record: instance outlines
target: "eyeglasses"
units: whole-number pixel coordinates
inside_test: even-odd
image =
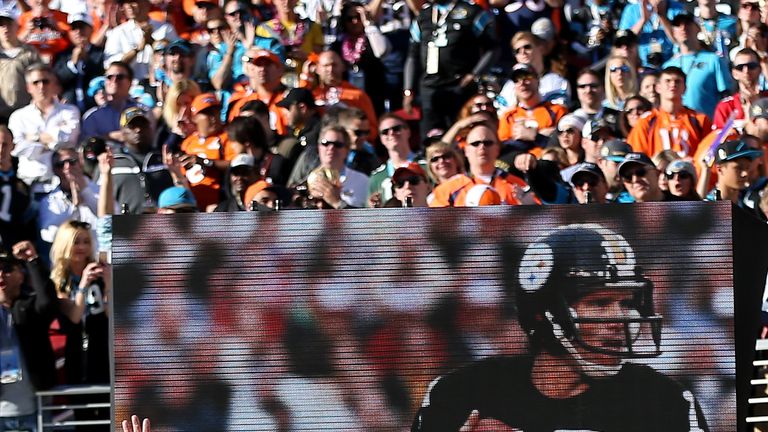
[[[574,128],[568,128],[566,129],[561,131],[561,133],[570,134],[575,134],[580,131]]]
[[[124,80],[128,78],[128,76],[129,75],[117,73],[119,74],[110,74],[105,76],[106,80],[110,81],[114,80],[119,81]]]
[[[572,179],[573,185],[578,188],[582,188],[585,184],[593,188],[599,184],[599,179],[592,175],[583,175]]]
[[[742,3],[741,6],[741,8],[747,9],[751,9],[753,11],[759,11],[760,9],[760,7],[758,3]]]
[[[413,186],[419,185],[422,181],[422,178],[418,176],[409,176],[409,177],[397,179],[398,180],[393,180],[393,182],[396,188],[401,188],[405,186],[406,182]]]
[[[583,84],[577,84],[577,88],[580,89],[586,89],[586,88],[594,90],[598,88],[599,88],[599,84],[595,83],[585,83]]]
[[[75,165],[79,162],[78,159],[74,158],[70,158],[68,159],[58,160],[54,165],[54,167],[59,168],[63,168],[66,164]]]
[[[519,54],[525,51],[532,51],[533,47],[531,44],[526,44],[514,49],[515,54]]]
[[[221,26],[207,28],[207,31],[213,33],[219,33],[228,29],[229,29],[229,27],[225,25],[221,25]]]
[[[472,141],[467,144],[473,147],[478,147],[482,145],[486,147],[491,147],[489,146],[495,145],[496,142],[492,140],[478,140],[476,141]]]
[[[611,73],[616,73],[614,72],[620,71],[623,73],[628,73],[631,71],[630,70],[629,66],[625,65],[620,65],[622,66],[611,66],[609,69]]]
[[[32,82],[33,85],[38,85],[40,84],[45,85],[49,85],[51,81],[49,80],[51,79],[44,78],[46,79],[41,79],[33,81]]]
[[[342,148],[346,147],[346,143],[340,141],[322,140],[318,143],[322,146],[332,146],[335,148]]]
[[[384,136],[392,134],[396,134],[400,133],[403,129],[405,125],[397,125],[389,128],[381,129],[380,132],[381,135]]]
[[[357,130],[353,130],[354,135],[358,137],[362,137],[370,135],[370,130],[366,129],[361,129]]]
[[[755,62],[749,62],[741,64],[733,65],[733,70],[738,70],[744,72],[745,68],[750,71],[753,71],[759,69],[760,67],[759,63]]]
[[[678,180],[681,180],[692,179],[692,176],[689,172],[685,171],[682,171],[673,173],[667,172],[666,174],[669,179],[675,179],[676,176]]]
[[[639,115],[647,111],[647,110],[638,106],[637,107],[629,108],[625,109],[625,113]]]
[[[641,168],[643,167],[628,171],[621,175],[622,179],[626,182],[632,182],[633,178],[636,176],[639,178],[644,177],[647,175],[648,171],[644,168]]]
[[[429,159],[431,163],[435,163],[440,161],[441,160],[448,162],[453,160],[453,154],[451,153],[443,153],[445,154],[437,155],[436,155]]]

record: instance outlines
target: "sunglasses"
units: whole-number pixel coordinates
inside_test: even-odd
[[[760,7],[758,3],[742,3],[741,6],[741,8],[748,9],[750,9],[754,11],[759,11],[760,9]]]
[[[671,173],[667,172],[666,174],[669,179],[675,179],[676,176],[679,180],[681,180],[692,179],[692,175],[689,173],[685,171],[681,171],[679,172]]]
[[[621,174],[622,179],[626,182],[632,182],[633,179],[636,175],[638,178],[647,176],[648,171],[644,168],[640,168],[626,172],[622,175]]]
[[[580,131],[574,128],[568,128],[566,129],[561,131],[561,133],[570,134],[575,134]]]
[[[75,165],[79,162],[76,158],[71,158],[69,159],[65,159],[57,161],[54,165],[54,167],[59,168],[63,168],[66,164]]]
[[[345,148],[346,144],[344,142],[338,141],[322,140],[318,143],[322,146],[332,146],[335,148]]]
[[[625,113],[639,115],[647,111],[646,109],[639,107],[632,107],[634,108],[629,108],[625,110]]]
[[[599,179],[591,175],[583,175],[579,177],[572,179],[572,184],[578,188],[582,188],[586,184],[593,188],[597,186],[599,182]]]
[[[370,135],[370,130],[366,129],[361,129],[357,130],[353,130],[352,132],[358,137],[362,137]]]
[[[40,79],[32,82],[33,85],[38,85],[40,84],[45,85],[49,85],[51,81],[49,80],[51,79]]]
[[[240,16],[245,14],[245,11],[239,9],[229,12],[225,13],[226,15],[231,17]]]
[[[759,69],[760,67],[759,63],[755,62],[748,62],[746,63],[734,65],[732,66],[734,70],[745,71],[746,67],[746,70],[753,71]]]
[[[400,133],[404,128],[404,126],[402,125],[397,125],[389,128],[384,129],[380,130],[380,134],[383,136]]]
[[[453,160],[453,154],[451,153],[444,153],[446,154],[437,155],[433,156],[430,160],[431,163],[435,163],[441,160],[448,162]]]
[[[128,78],[128,75],[124,74],[118,74],[110,74],[105,76],[105,78],[109,81],[115,80],[119,81],[124,80]]]
[[[577,84],[577,88],[580,89],[584,89],[588,88],[594,90],[598,88],[599,88],[599,84],[595,83],[585,83],[583,84]]]
[[[486,147],[494,146],[495,142],[496,141],[490,140],[479,140],[475,141],[472,141],[467,144],[473,147],[478,147],[482,145]]]
[[[403,178],[397,179],[399,180],[394,180],[393,182],[396,188],[400,188],[404,187],[406,183],[408,183],[412,186],[414,186],[418,185],[422,182],[422,178],[418,176],[408,176],[410,177]]]
[[[629,66],[625,65],[621,65],[623,66],[611,66],[609,69],[611,73],[616,73],[614,72],[620,71],[623,73],[628,73],[631,71],[630,70]]]
[[[514,49],[515,54],[519,54],[525,51],[530,51],[534,48],[533,47],[531,44],[528,44],[524,45]]]

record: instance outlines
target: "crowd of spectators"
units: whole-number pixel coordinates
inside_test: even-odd
[[[108,290],[101,277],[104,268],[89,251],[109,249],[109,214],[419,206],[527,205],[698,200],[729,200],[765,221],[768,208],[765,143],[768,137],[768,8],[755,1],[734,2],[654,0],[433,0],[322,0],[0,0],[0,237],[6,253],[19,241],[30,241],[51,273],[59,299],[60,326],[68,335],[71,362],[99,362]],[[67,382],[104,380],[104,370],[85,374],[70,362]]]

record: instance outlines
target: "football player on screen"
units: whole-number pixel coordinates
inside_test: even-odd
[[[636,265],[634,251],[623,237],[597,224],[563,226],[530,244],[526,249],[520,262],[515,290],[519,322],[528,335],[531,355],[515,357],[493,357],[478,361],[436,379],[430,384],[412,427],[412,431],[455,431],[466,432],[489,431],[561,432],[664,431],[708,431],[706,421],[694,396],[675,381],[648,366],[625,361],[630,358],[656,357],[661,353],[661,316],[654,312],[653,285]]]

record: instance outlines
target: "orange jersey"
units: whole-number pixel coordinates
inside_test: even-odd
[[[459,174],[434,188],[433,199],[428,206],[433,207],[462,207],[466,205],[466,200],[467,194],[474,185],[485,184],[482,179]],[[520,178],[497,169],[489,185],[494,188],[499,194],[502,200],[502,204],[511,205],[517,205],[521,204],[518,196],[526,186],[526,183]]]
[[[283,88],[266,97],[262,97],[256,92],[251,89],[244,86],[236,86],[236,91],[229,100],[229,107],[228,121],[231,121],[239,115],[244,104],[253,100],[259,100],[267,104],[270,114],[269,118],[270,126],[279,135],[284,135],[288,134],[289,124],[287,110],[275,105],[285,97],[287,90]]]
[[[342,81],[341,86],[335,87],[338,91],[337,93],[338,102],[352,107],[356,107],[364,111],[369,121],[371,133],[368,138],[372,141],[377,137],[378,129],[378,120],[370,98],[365,92],[346,81]],[[326,101],[329,91],[329,87],[319,86],[312,90],[315,101]]]
[[[212,160],[230,160],[234,156],[229,148],[227,134],[223,133],[205,138],[200,137],[198,133],[194,133],[185,139],[182,143],[181,147],[182,151],[188,154],[196,155],[202,158]],[[214,167],[205,167],[204,177],[201,180],[194,183],[190,180],[191,188],[197,202],[198,208],[204,211],[208,205],[218,203],[220,199],[219,193],[221,185],[222,173]]]
[[[26,43],[36,48],[43,59],[47,59],[46,61],[51,62],[55,56],[68,48],[70,44],[68,34],[70,27],[67,21],[67,14],[56,10],[50,10],[43,18],[47,21],[48,26],[41,28],[35,28],[28,33],[26,37]],[[30,11],[20,15],[19,20],[19,34],[21,34],[26,27],[28,22],[36,18],[34,14]]]
[[[659,109],[654,109],[643,115],[627,137],[627,141],[632,147],[635,152],[641,152],[651,157],[663,150],[674,150],[682,157],[695,155],[700,142],[712,129],[712,122],[705,114],[683,107],[673,119],[672,115]]]
[[[504,141],[512,139],[512,130],[516,122],[535,121],[538,126],[538,130],[555,128],[560,119],[568,112],[566,108],[562,106],[548,102],[542,102],[531,109],[527,109],[519,105],[503,113],[500,119],[498,130],[499,140]],[[538,158],[541,154],[542,148],[536,147],[529,152]]]

